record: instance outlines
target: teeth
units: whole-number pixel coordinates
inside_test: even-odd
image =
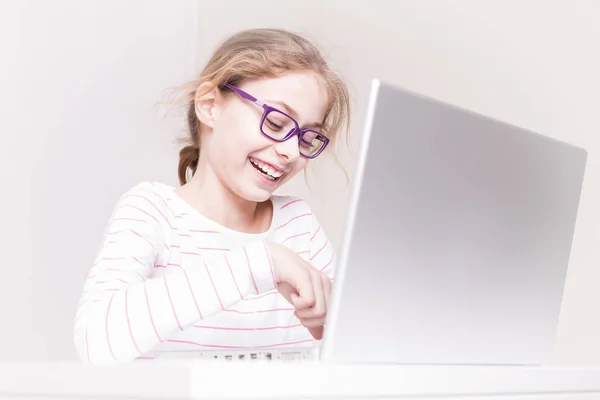
[[[259,168],[266,174],[271,178],[276,179],[282,176],[283,172],[275,170],[274,168],[267,164],[255,159],[251,158],[250,160],[253,164]]]

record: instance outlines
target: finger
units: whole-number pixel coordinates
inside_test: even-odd
[[[293,286],[292,286],[286,282],[282,282],[278,284],[277,289],[282,296],[291,304],[293,305],[292,300],[291,298],[293,294],[296,295],[296,291]]]
[[[298,270],[294,275],[295,279],[289,283],[293,286],[297,293],[292,293],[290,297],[293,306],[297,309],[306,309],[314,306],[315,302],[315,292],[309,271],[305,270]]]
[[[308,330],[313,337],[313,338],[317,340],[321,340],[323,337],[324,330],[323,326],[319,326],[321,327],[309,328],[308,329]]]
[[[325,316],[327,308],[324,290],[323,285],[323,281],[317,273],[312,274],[312,280],[315,296],[315,304],[311,307],[302,308],[298,307],[295,312],[296,316],[300,319],[315,319],[322,318]]]
[[[290,301],[291,303],[296,309],[303,304],[303,302],[299,295],[296,293],[291,293],[290,297]]]
[[[313,307],[313,309],[315,316],[320,317],[324,316],[327,310],[326,295],[323,281],[319,272],[314,272],[311,276],[311,280],[313,283],[315,294],[315,304]]]
[[[322,318],[313,318],[299,319],[300,323],[307,328],[313,328],[320,327],[325,325],[325,317],[320,317]]]

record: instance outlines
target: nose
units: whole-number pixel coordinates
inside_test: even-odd
[[[300,156],[299,149],[298,137],[299,136],[295,135],[283,142],[275,142],[274,148],[277,154],[288,162],[292,163],[298,160]]]

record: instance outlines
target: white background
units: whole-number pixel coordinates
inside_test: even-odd
[[[370,79],[375,77],[589,149],[589,161],[554,357],[556,364],[600,364],[600,245],[598,225],[600,213],[599,114],[600,74],[600,2],[592,0],[476,0],[326,1],[278,2],[258,0],[192,1],[127,0],[45,1],[2,0],[0,7],[0,108],[1,250],[4,274],[0,281],[0,360],[59,360],[75,358],[71,333],[73,315],[81,288],[108,217],[119,194],[140,180],[155,180],[176,185],[177,139],[182,135],[175,112],[167,116],[156,106],[163,98],[163,91],[191,79],[218,43],[234,31],[252,27],[288,27],[316,41],[350,83],[354,104],[352,136],[354,154],[362,128],[363,112]],[[310,191],[302,176],[290,183],[284,191],[307,197],[336,246],[341,239],[348,189],[340,169],[327,158],[313,163],[309,172]],[[355,161],[343,147],[341,157],[351,177]]]

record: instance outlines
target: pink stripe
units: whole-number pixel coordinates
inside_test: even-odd
[[[103,257],[96,261],[92,266],[95,266],[99,264],[100,262],[105,261],[114,261],[125,260],[125,258],[121,257]]]
[[[207,265],[205,261],[203,261],[204,266],[208,275],[210,281],[222,310],[225,310],[225,308],[222,302],[215,285],[209,270]]]
[[[230,265],[227,257],[225,253],[224,256],[227,265],[230,272],[236,288],[239,294],[241,300],[243,297],[236,280],[234,274]]]
[[[203,316],[201,312],[197,301],[193,290],[191,284],[191,283],[185,270],[184,268],[178,265],[179,268],[183,273],[185,277],[188,284],[188,286],[198,312],[200,320],[201,319],[203,319]]]
[[[130,207],[142,212],[143,213],[151,218],[155,221],[158,222],[157,218],[144,210],[136,206],[130,204],[126,204],[118,208],[119,209],[126,207]]]
[[[310,234],[310,232],[306,232],[298,234],[289,237],[282,241],[281,244],[284,244],[285,242],[294,238]]]
[[[179,233],[178,236],[183,237],[190,237],[191,239],[192,235],[189,234]]]
[[[254,297],[248,298],[244,298],[241,300],[246,301],[250,301],[260,299],[266,296],[275,295],[279,294],[280,293],[276,290],[275,290],[268,292]]]
[[[163,341],[159,334],[155,325],[151,310],[150,304],[146,288],[146,285],[144,285],[144,292],[146,300],[147,308],[149,313],[150,321],[158,340],[162,343]]]
[[[231,349],[249,349],[268,348],[285,346],[304,343],[313,342],[313,339],[307,339],[303,340],[290,342],[278,343],[268,345],[252,346],[240,346],[226,345],[204,344],[189,341],[177,340],[168,340],[168,342],[174,343],[187,344],[202,347],[214,348]]]
[[[245,247],[243,248],[247,262],[247,265],[250,273],[251,279],[253,283],[256,293],[257,294],[259,294],[259,292],[254,276],[250,263],[250,261]]]
[[[222,311],[225,312],[229,312],[237,314],[250,314],[267,313],[271,312],[288,311],[295,311],[295,309],[293,308],[276,308],[274,309],[261,310],[249,311],[241,311],[230,309],[226,309]]]
[[[198,250],[205,251],[203,250],[212,251],[230,251],[230,249],[226,248],[219,248],[201,247],[197,247]]]
[[[335,257],[335,254],[332,254],[332,256],[329,262],[319,270],[322,272],[324,270],[331,264]]]
[[[320,230],[321,229],[320,225],[318,228],[310,239],[310,241],[312,241]]]
[[[180,215],[176,215],[175,218],[180,219],[184,218]]]
[[[173,228],[172,227],[168,219],[160,210],[154,203],[147,198],[143,196],[139,195],[129,195],[124,197],[137,197],[145,200],[153,206],[155,210],[159,213],[171,228]]]
[[[288,329],[303,326],[302,324],[294,324],[296,325],[280,326],[261,327],[253,328],[227,327],[215,327],[211,326],[193,325],[193,327],[203,329],[221,330],[228,331],[262,331],[269,330],[284,329]]]
[[[118,281],[126,284],[130,284],[129,283],[121,279],[111,279],[113,280],[99,281],[94,282],[97,284],[104,284],[113,282]]]
[[[269,265],[272,278],[274,287],[276,288],[277,287],[277,283],[276,279],[272,262],[268,249],[265,242],[263,242],[263,244],[267,258],[269,261]]]
[[[327,246],[328,242],[327,240],[324,245],[311,257],[310,258],[311,262],[326,246]]]
[[[302,254],[306,254],[310,253],[310,250],[304,250],[306,251],[297,252],[296,254],[300,255]]]
[[[292,204],[302,201],[301,199],[297,199],[292,201],[291,201],[286,204],[280,207],[282,208],[279,209],[283,209],[287,207]]]
[[[142,354],[142,353],[137,344],[134,338],[131,326],[130,317],[129,319],[128,302],[128,291],[126,288],[125,293],[125,311],[127,323],[130,335],[132,341],[134,346],[139,353]]]
[[[305,213],[294,217],[284,224],[276,228],[276,230],[278,230],[286,226],[295,220],[300,218],[303,217],[310,216],[313,214],[309,213]]]
[[[112,232],[107,233],[107,235],[113,235],[130,232],[139,237],[145,240],[152,248],[158,252],[158,251],[154,245],[146,238],[137,232],[133,230],[129,229],[130,230],[124,230]]]
[[[86,352],[89,365],[90,363],[91,365],[91,361],[89,349],[88,332],[88,330],[86,326],[85,334]]]
[[[131,218],[116,218],[111,221],[126,221],[139,222],[148,223],[146,222],[148,221],[139,219]]]
[[[172,245],[171,248],[181,248],[181,246],[179,245]]]
[[[113,352],[110,342],[108,325],[109,313],[114,296],[112,296],[109,302],[106,313],[105,322],[106,338],[109,350],[114,360],[117,361],[117,360]]]
[[[132,257],[136,262],[145,268],[147,268],[147,266],[145,264],[135,257]],[[136,272],[136,274],[140,276],[144,282],[146,280],[145,277],[140,274],[141,273]]]
[[[170,208],[167,202],[160,195],[156,194],[156,197],[161,200],[164,205],[168,208],[170,209]],[[169,200],[171,200],[170,198]]]
[[[181,253],[180,251],[180,254],[185,255],[192,255],[201,257],[202,256],[198,253],[192,252],[186,252],[182,251]]]
[[[170,293],[167,282],[166,277],[167,276],[163,277],[164,282],[168,297],[175,319],[180,330],[183,331],[183,329],[181,325],[177,316],[176,312]]]
[[[154,266],[156,267],[154,268],[167,268],[165,267],[167,266],[158,264]]]
[[[200,230],[190,229],[189,232],[198,233],[215,234],[219,234],[220,232],[212,230]]]

